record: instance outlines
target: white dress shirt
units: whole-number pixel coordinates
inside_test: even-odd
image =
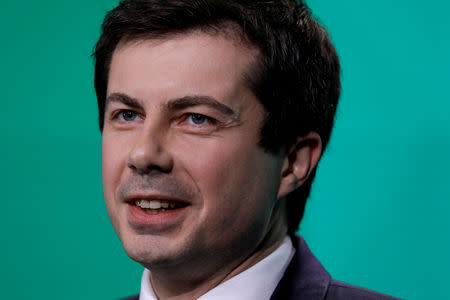
[[[209,291],[196,300],[269,300],[277,285],[281,279],[294,254],[295,250],[289,237],[287,235],[282,244],[274,251],[262,260],[251,267],[222,283]],[[158,300],[151,285],[150,278],[150,271],[145,268],[141,282],[140,300]]]

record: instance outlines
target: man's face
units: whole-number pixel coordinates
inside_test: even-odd
[[[112,57],[107,90],[107,100],[103,133],[103,183],[106,206],[113,225],[128,255],[143,264],[152,268],[202,264],[219,266],[233,260],[239,260],[250,254],[266,235],[276,202],[283,157],[264,152],[258,145],[265,110],[246,85],[244,75],[258,54],[257,50],[247,48],[222,35],[213,36],[205,33],[195,32],[161,40],[146,40],[119,44]]]

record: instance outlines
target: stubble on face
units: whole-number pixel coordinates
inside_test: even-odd
[[[206,287],[210,287],[224,279],[240,266],[249,267],[273,249],[284,237],[285,230],[276,196],[283,157],[267,153],[258,146],[260,130],[265,114],[263,107],[243,82],[244,75],[259,53],[221,36],[213,36],[199,31],[165,40],[153,41],[143,41],[121,45],[112,57],[108,94],[122,93],[139,100],[139,109],[131,108],[142,116],[142,120],[117,125],[108,115],[110,108],[106,110],[103,137],[103,176],[105,199],[111,220],[129,256],[152,270],[161,286],[172,281],[191,282],[185,286],[195,286],[209,277]],[[131,205],[125,201],[131,195],[156,193],[183,200],[188,204],[181,215],[167,224],[138,228],[130,226],[128,211]],[[232,126],[220,126],[228,122],[218,111],[207,105],[201,105],[165,110],[169,101],[195,94],[211,97],[235,111],[240,120]],[[187,113],[204,115],[219,120],[205,131],[203,127],[180,121],[180,116]],[[138,171],[135,157],[138,150],[151,167]],[[131,109],[129,105],[120,104],[118,109]],[[161,166],[170,160],[170,168]]]

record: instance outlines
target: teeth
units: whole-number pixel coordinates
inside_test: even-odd
[[[161,208],[161,202],[157,200],[151,200],[150,202],[150,206],[149,208],[153,209],[157,209]]]
[[[142,208],[150,208],[150,201],[144,200],[138,200],[134,203],[136,203],[136,205]]]
[[[140,199],[135,202],[136,205],[142,208],[147,209],[152,209],[171,208],[175,208],[175,204],[171,203],[167,202],[169,201],[159,200],[150,200]]]

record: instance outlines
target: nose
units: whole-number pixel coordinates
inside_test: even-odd
[[[146,174],[152,171],[158,171],[166,173],[170,172],[173,167],[173,161],[172,157],[165,147],[165,137],[163,133],[156,128],[152,129],[148,128],[146,129],[142,129],[135,139],[135,143],[128,156],[127,161],[127,166],[134,171],[140,174]]]

